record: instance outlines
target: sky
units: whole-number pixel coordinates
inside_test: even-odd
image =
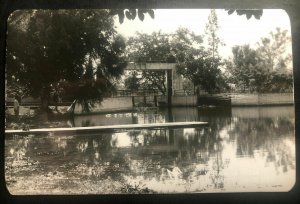
[[[284,10],[278,9],[264,9],[262,17],[258,20],[253,17],[247,21],[246,15],[239,16],[235,13],[228,15],[224,9],[216,9],[220,28],[217,35],[222,39],[225,44],[226,45],[219,50],[220,54],[226,57],[231,55],[231,46],[238,45],[249,44],[254,47],[257,42],[263,37],[268,37],[268,34],[277,27],[288,30],[290,35],[290,21],[288,15]],[[120,24],[116,16],[115,22],[116,28],[119,33],[126,37],[134,36],[136,32],[152,34],[152,32],[161,30],[164,33],[172,33],[179,27],[185,27],[199,35],[204,33],[205,26],[208,21],[209,9],[154,9],[155,17],[153,20],[147,13],[143,22],[137,18],[132,21],[125,18],[124,22]]]

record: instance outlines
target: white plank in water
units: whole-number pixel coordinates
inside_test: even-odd
[[[117,125],[101,126],[81,127],[61,128],[44,128],[40,129],[20,130],[5,130],[5,133],[31,133],[50,132],[62,132],[85,131],[100,130],[121,129],[147,128],[151,128],[172,127],[176,127],[193,126],[197,126],[206,125],[209,123],[205,122],[171,122],[167,123],[160,123],[140,124],[135,124]]]

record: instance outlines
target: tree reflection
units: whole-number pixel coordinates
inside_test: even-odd
[[[229,133],[232,137],[236,138],[237,144],[237,149],[236,154],[239,156],[254,156],[258,149],[260,154],[265,157],[266,164],[273,163],[278,172],[280,167],[282,172],[287,172],[289,168],[293,169],[295,168],[294,163],[295,159],[291,150],[293,145],[288,143],[286,139],[291,139],[294,134],[294,124],[290,119],[282,117],[276,118],[266,118],[252,119],[246,118],[242,119],[240,118],[236,120],[232,128]]]

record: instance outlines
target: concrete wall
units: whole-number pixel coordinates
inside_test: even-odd
[[[253,104],[251,105],[258,104],[258,95],[256,94],[238,94],[234,95],[231,95],[231,105],[246,105]]]
[[[197,96],[172,96],[172,106],[197,106]]]
[[[172,96],[172,106],[197,106],[197,96]],[[158,103],[162,102],[164,103],[164,107],[167,103],[167,97],[165,96],[158,96],[157,99]]]
[[[177,74],[176,71],[177,70],[172,70],[172,87],[173,95],[175,95],[176,91],[183,91],[183,78],[182,76]]]
[[[270,93],[266,94],[237,94],[231,95],[231,102],[232,106],[238,105],[236,106],[243,105],[281,105],[292,104],[294,103],[293,94],[294,93]]]
[[[144,103],[153,105],[154,107],[155,105],[155,101],[154,96],[133,96],[134,98],[134,106],[139,106],[139,104],[144,104]]]
[[[132,110],[133,108],[132,101],[132,97],[117,97],[115,98],[106,98],[100,103],[95,104],[95,105],[91,110],[91,112],[108,112],[119,111]],[[75,106],[74,112],[75,114],[79,114],[83,113],[81,105],[78,103],[76,103]]]

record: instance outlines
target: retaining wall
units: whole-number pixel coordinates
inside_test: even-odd
[[[172,106],[197,106],[197,96],[172,96]]]
[[[100,112],[107,112],[122,111],[131,110],[133,109],[132,98],[133,97],[118,97],[114,98],[106,98],[100,103],[96,103],[94,107],[92,109],[91,107],[91,112],[95,113]],[[77,114],[82,114],[82,108],[80,104],[78,103],[75,104],[74,113]]]
[[[270,93],[266,94],[232,94],[231,97],[231,105],[233,106],[237,106],[260,105],[290,105],[294,104],[293,93]]]

